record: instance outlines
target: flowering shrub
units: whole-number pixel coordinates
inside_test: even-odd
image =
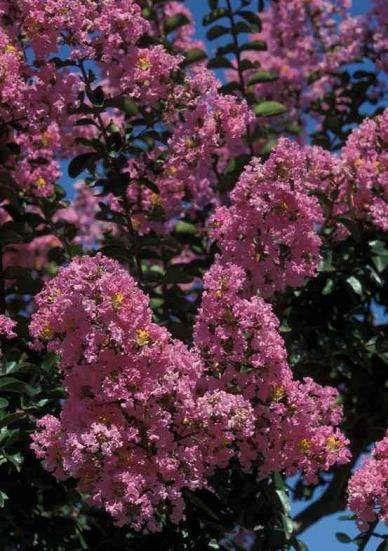
[[[344,505],[346,481],[359,454],[380,437],[384,417],[378,406],[383,387],[384,327],[373,318],[377,307],[387,303],[383,283],[387,267],[387,111],[381,106],[384,90],[384,6],[376,0],[368,14],[352,17],[347,1],[322,0],[267,3],[247,0],[209,0],[209,11],[204,17],[208,41],[222,40],[210,60],[196,34],[194,17],[182,2],[161,0],[19,0],[0,0],[0,336],[2,340],[0,380],[0,463],[1,475],[0,502],[11,530],[0,529],[0,541],[6,548],[38,546],[44,549],[103,546],[172,549],[252,545],[265,549],[302,548],[297,535],[318,518],[308,507],[292,523],[284,477],[297,476],[293,496],[314,495],[313,485],[328,486],[314,504],[322,516]],[[377,516],[385,518],[382,440],[368,464],[349,481],[349,504],[364,530]],[[20,513],[26,486],[31,490]],[[106,542],[96,541],[96,534],[106,534]]]
[[[386,436],[383,440],[377,443],[370,457],[365,460],[363,464],[354,474],[349,482],[348,490],[349,494],[348,505],[351,510],[356,514],[360,528],[363,529],[368,528],[368,523],[374,522],[376,518],[387,523],[387,493],[386,489],[388,461],[387,448],[388,440]]]

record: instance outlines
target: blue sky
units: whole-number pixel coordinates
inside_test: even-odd
[[[344,532],[354,538],[358,532],[353,521],[341,521],[337,519],[342,513],[338,513],[325,518],[316,524],[304,534],[301,538],[308,546],[310,551],[352,551],[356,549],[356,546],[352,544],[343,544],[337,541],[335,537],[335,532]],[[202,17],[208,10],[208,4],[207,0],[186,0],[186,4],[191,10],[194,15],[197,25],[197,36],[204,40],[206,31],[201,24]],[[352,14],[356,15],[364,13],[369,10],[371,3],[369,0],[353,0],[352,10]],[[380,541],[373,537],[366,548],[366,551],[374,551]],[[292,506],[293,513],[296,514],[306,506],[306,503],[294,502]],[[211,53],[216,46],[207,44],[208,51]],[[381,528],[378,532],[382,533],[385,528]]]

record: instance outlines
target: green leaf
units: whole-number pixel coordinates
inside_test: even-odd
[[[213,27],[207,32],[207,39],[211,41],[216,39],[230,32],[230,29],[227,27],[219,25],[217,25]]]
[[[290,513],[290,504],[289,499],[285,491],[283,490],[276,490],[276,493],[282,505],[284,511],[288,514]]]
[[[333,279],[329,278],[326,282],[326,283],[322,291],[323,296],[324,295],[328,295],[331,294],[334,288],[334,283]]]
[[[203,17],[203,25],[206,26],[210,24],[223,17],[227,16],[230,12],[228,9],[224,8],[218,8],[214,9],[209,13]]]
[[[205,512],[211,517],[216,520],[219,521],[218,517],[202,499],[196,495],[190,492],[187,492],[186,496],[195,506],[201,509]]]
[[[361,296],[363,292],[362,284],[361,283],[356,277],[352,276],[350,276],[350,277],[346,279],[346,281],[356,294],[360,295]]]
[[[96,126],[96,122],[91,118],[81,118],[74,122],[75,126],[79,126],[92,125]]]
[[[282,104],[278,102],[274,101],[265,101],[254,105],[254,111],[257,116],[269,116],[280,115],[286,112],[287,108]]]
[[[233,25],[233,32],[236,34],[246,33],[250,33],[252,31],[251,26],[246,23],[243,21],[239,21]]]
[[[223,56],[216,56],[215,58],[209,61],[208,66],[210,68],[233,68],[233,65],[229,59]]]
[[[216,53],[217,57],[219,55],[223,55],[232,53],[236,53],[235,54],[239,52],[239,48],[234,42],[230,42],[226,44],[217,48]]]
[[[39,387],[35,388],[28,384],[13,377],[4,376],[0,378],[0,388],[2,391],[19,393],[20,394],[27,394],[32,396],[41,392],[41,390]]]
[[[289,514],[281,514],[281,519],[284,531],[288,537],[287,539],[289,539],[290,535],[294,532],[294,524],[292,520],[288,515]]]
[[[131,116],[137,115],[139,113],[139,109],[136,103],[128,98],[123,98],[121,104],[121,109],[126,115]]]
[[[20,472],[21,466],[24,460],[24,459],[20,452],[15,453],[15,454],[7,456],[8,461],[10,461],[15,467],[18,472]]]
[[[3,508],[5,503],[5,502],[8,498],[7,494],[0,490],[0,508]]]
[[[242,59],[240,63],[240,69],[244,71],[247,70],[252,69],[252,70],[257,68],[258,64],[256,61],[252,61],[248,59]]]
[[[87,91],[87,94],[88,98],[93,105],[98,106],[103,106],[104,104],[104,100],[105,98],[103,88],[99,85],[95,90],[91,90]]]
[[[253,85],[259,83],[271,82],[277,79],[278,77],[275,73],[266,71],[258,71],[249,79],[248,83],[249,85]]]
[[[183,269],[179,267],[173,265],[168,268],[165,277],[165,281],[169,283],[188,283],[192,281],[193,280],[193,276],[189,274]]]
[[[296,551],[308,551],[308,548],[306,544],[302,541],[298,539],[294,539],[292,543],[295,550]]]
[[[164,29],[166,33],[169,33],[181,27],[190,23],[189,19],[184,15],[184,14],[180,13],[166,19],[165,23],[164,24]]]
[[[71,178],[75,178],[79,176],[84,170],[91,168],[94,163],[98,160],[99,156],[95,153],[85,153],[80,155],[79,155],[72,160],[69,165],[68,169],[68,173]]]
[[[3,228],[0,233],[0,244],[4,245],[11,244],[20,243],[24,241],[23,237],[18,233],[16,231],[5,229]]]
[[[9,403],[8,400],[2,397],[0,397],[0,409],[3,409],[7,407]]]
[[[335,535],[336,539],[342,543],[350,543],[352,540],[346,533],[338,532]]]
[[[139,183],[142,185],[143,185],[152,191],[153,193],[158,194],[160,193],[160,191],[158,187],[155,183],[150,180],[146,178],[142,178]]]
[[[251,41],[244,45],[240,47],[241,52],[242,51],[247,51],[251,50],[256,51],[264,51],[268,48],[265,42],[261,40],[253,40],[255,41]]]
[[[251,32],[260,32],[261,30],[261,20],[257,13],[250,11],[243,10],[238,12],[241,17],[242,17],[250,24],[251,28]]]
[[[241,91],[241,85],[239,82],[235,81],[230,81],[221,87],[221,92],[228,94],[232,93],[235,91]]]
[[[201,60],[206,59],[206,54],[203,49],[197,48],[192,48],[185,53],[185,60],[183,64],[188,65]]]
[[[188,234],[193,235],[197,233],[197,229],[196,226],[190,223],[184,221],[180,221],[176,224],[175,228],[175,232],[178,234]]]

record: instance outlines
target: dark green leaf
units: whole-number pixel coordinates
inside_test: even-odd
[[[143,185],[152,191],[153,193],[158,194],[160,193],[158,186],[153,182],[150,180],[146,178],[142,178],[140,181],[140,184]]]
[[[221,91],[224,93],[228,94],[233,92],[236,91],[241,91],[241,85],[239,82],[235,81],[230,81],[221,87]]]
[[[174,265],[170,267],[169,267],[166,273],[165,280],[166,282],[171,283],[188,283],[192,281],[193,277],[180,267],[174,266]]]
[[[18,266],[11,266],[5,269],[4,276],[7,279],[14,279],[30,277],[31,271],[29,268],[25,268]]]
[[[79,176],[83,171],[92,167],[94,163],[98,160],[99,156],[94,153],[85,153],[80,155],[79,155],[72,160],[69,165],[68,169],[68,173],[71,178],[75,178]]]
[[[267,49],[267,46],[265,42],[261,40],[253,40],[255,41],[251,41],[244,45],[239,48],[243,51],[247,51],[251,50],[256,51],[263,51]]]
[[[225,45],[218,47],[216,51],[216,56],[221,55],[223,55],[233,53],[238,53],[239,49],[237,45],[233,42],[230,42]]]
[[[96,123],[94,120],[95,119],[87,118],[80,118],[82,119],[78,119],[74,124],[77,126],[92,125],[94,125],[95,127]]]
[[[227,15],[230,13],[228,9],[224,8],[218,8],[214,9],[208,14],[203,17],[203,25],[206,26]]]
[[[189,19],[183,14],[179,13],[166,19],[165,23],[164,24],[164,29],[166,33],[169,33],[181,27],[190,23]]]
[[[3,228],[0,232],[0,244],[4,245],[8,244],[12,244],[21,243],[24,241],[23,237],[18,233],[12,230],[8,230]]]
[[[252,69],[256,69],[258,65],[258,63],[254,61],[252,61],[248,59],[242,59],[240,63],[240,69],[244,71],[247,70]]]
[[[296,551],[309,551],[307,545],[302,541],[298,539],[294,539],[292,543],[295,550]]]
[[[338,532],[335,535],[336,539],[342,543],[350,543],[352,540],[346,533]]]
[[[104,104],[104,100],[105,98],[103,88],[99,85],[95,90],[91,90],[87,91],[87,94],[88,98],[92,104],[97,106],[101,106]]]
[[[138,114],[139,110],[137,104],[128,98],[123,98],[122,102],[121,103],[121,108],[124,113],[129,116],[133,116]]]
[[[214,40],[230,32],[230,29],[224,26],[218,25],[217,25],[213,27],[207,32],[207,36],[208,40]]]
[[[185,53],[185,62],[184,60],[185,65],[189,65],[190,64],[204,59],[207,57],[205,52],[202,49],[198,48],[192,48]]]
[[[259,15],[251,11],[248,11],[244,10],[239,12],[238,12],[240,16],[244,18],[248,23],[250,23],[251,28],[251,32],[260,32],[261,30],[261,21]]]
[[[226,57],[220,56],[218,56],[213,59],[209,61],[208,66],[210,68],[233,68],[233,64]]]

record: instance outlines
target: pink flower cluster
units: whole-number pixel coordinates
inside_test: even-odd
[[[277,470],[283,471],[290,475],[301,469],[308,482],[315,482],[317,470],[326,470],[336,463],[345,463],[348,459],[347,441],[337,427],[342,415],[340,406],[336,402],[339,393],[331,387],[321,387],[309,379],[299,382],[295,381],[287,362],[287,356],[283,340],[279,333],[279,323],[269,304],[259,297],[244,298],[246,294],[246,279],[243,269],[235,265],[216,263],[205,276],[203,298],[194,333],[194,340],[206,366],[204,381],[207,388],[220,389],[242,395],[250,402],[255,414],[255,434],[240,446],[240,461],[246,469],[254,462],[258,463],[261,476],[265,477]]]
[[[225,466],[234,452],[236,442],[246,440],[253,432],[253,416],[251,407],[244,398],[221,390],[198,392],[198,384],[202,371],[201,360],[181,342],[172,340],[167,331],[152,322],[147,300],[134,281],[116,262],[98,255],[76,259],[50,282],[37,298],[37,311],[32,318],[30,329],[37,347],[47,344],[48,348],[60,354],[65,386],[68,394],[59,419],[48,415],[39,422],[39,431],[34,434],[32,446],[38,457],[44,459],[45,466],[59,478],[71,476],[78,480],[78,488],[89,496],[90,503],[105,508],[120,525],[129,523],[136,529],[158,530],[161,517],[168,515],[174,523],[183,517],[184,502],[182,494],[185,488],[193,490],[207,486],[207,478],[216,466]]]
[[[341,153],[342,164],[336,204],[338,211],[350,215],[354,220],[369,221],[384,231],[388,231],[388,154],[387,150],[388,142],[388,108],[381,115],[373,119],[368,119],[351,133]]]
[[[174,89],[173,96],[169,97],[169,106],[164,116],[164,122],[171,133],[166,147],[159,147],[145,159],[129,161],[127,171],[132,180],[128,188],[128,198],[134,214],[133,221],[136,228],[143,232],[152,229],[160,231],[161,226],[151,221],[154,214],[162,215],[167,222],[162,227],[168,229],[171,218],[182,215],[187,211],[192,212],[217,203],[218,199],[214,188],[217,180],[214,164],[218,165],[226,155],[226,152],[235,153],[241,150],[247,127],[254,118],[245,100],[239,101],[232,96],[224,96],[218,93],[219,83],[205,67],[198,67],[186,79],[183,85],[177,85]],[[154,174],[146,167],[157,159],[165,159],[160,174]],[[158,194],[139,184],[144,177],[153,181],[159,189]],[[184,109],[176,110],[176,105],[184,105]]]
[[[388,71],[388,37],[386,31],[385,31],[388,25],[388,8],[386,2],[383,0],[373,0],[373,7],[370,15],[372,20],[371,23],[371,27],[373,35],[373,48],[377,57],[376,62],[379,67],[384,71]]]
[[[3,314],[0,314],[0,340],[3,338],[7,339],[11,339],[17,336],[17,335],[14,331],[16,324],[12,319],[7,316]],[[2,350],[0,345],[0,360],[2,356]]]
[[[8,339],[15,337],[16,337],[16,333],[13,331],[16,325],[16,324],[12,319],[5,315],[4,314],[0,314],[0,336],[4,337]]]
[[[344,64],[357,61],[363,56],[363,48],[368,36],[368,24],[365,17],[352,17],[349,12],[350,2],[346,0],[281,0],[272,4],[260,14],[262,21],[262,31],[252,38],[265,41],[268,50],[261,52],[250,52],[246,54],[249,59],[260,63],[260,69],[278,75],[277,81],[253,85],[256,93],[260,96],[280,101],[286,105],[291,118],[305,125],[304,114],[306,109],[310,109],[313,105],[335,89],[336,108],[343,111],[348,110],[348,100],[345,96],[343,86],[338,76]],[[321,107],[328,109],[323,101]]]
[[[247,166],[231,195],[232,203],[230,207],[221,207],[217,209],[211,223],[213,236],[219,245],[222,261],[228,261],[242,266],[248,273],[254,290],[258,289],[262,296],[267,297],[290,286],[300,286],[307,277],[314,276],[319,260],[319,250],[321,241],[317,233],[317,227],[323,220],[322,212],[317,199],[310,194],[306,183],[309,179],[310,166],[307,160],[306,150],[282,137],[265,164],[256,158]]]
[[[349,482],[348,489],[348,506],[350,510],[354,512],[358,520],[358,525],[361,530],[367,530],[370,524],[376,520],[388,522],[388,488],[387,484],[388,478],[388,435],[376,444],[370,457],[366,459],[361,467],[354,473]]]
[[[30,328],[36,348],[44,346],[60,355],[60,363],[68,396],[59,419],[48,415],[38,423],[38,430],[33,436],[32,448],[48,469],[59,478],[71,476],[78,480],[78,489],[88,495],[90,503],[105,508],[120,525],[129,523],[136,529],[159,530],[159,520],[165,514],[177,523],[184,514],[183,490],[208,487],[208,479],[216,467],[226,467],[233,456],[238,457],[243,467],[249,469],[254,463],[259,465],[262,477],[278,469],[290,474],[301,468],[309,481],[314,481],[317,470],[348,460],[347,442],[337,428],[341,416],[336,390],[320,387],[308,379],[301,383],[294,382],[286,360],[284,345],[278,331],[278,322],[270,307],[257,297],[247,300],[240,296],[245,283],[243,270],[233,265],[223,266],[215,265],[205,278],[206,290],[195,330],[196,349],[189,350],[183,343],[172,339],[167,331],[153,322],[146,298],[126,271],[115,262],[98,254],[95,258],[85,257],[76,259],[49,282],[36,299],[37,311],[32,317]]]
[[[68,207],[59,210],[56,214],[55,220],[64,220],[70,223],[75,227],[77,231],[74,242],[81,245],[87,249],[91,249],[97,246],[102,240],[104,231],[112,229],[109,223],[98,220],[97,216],[100,211],[99,202],[103,202],[104,197],[99,197],[98,193],[90,188],[85,182],[79,182],[74,185],[76,193],[74,198]]]

